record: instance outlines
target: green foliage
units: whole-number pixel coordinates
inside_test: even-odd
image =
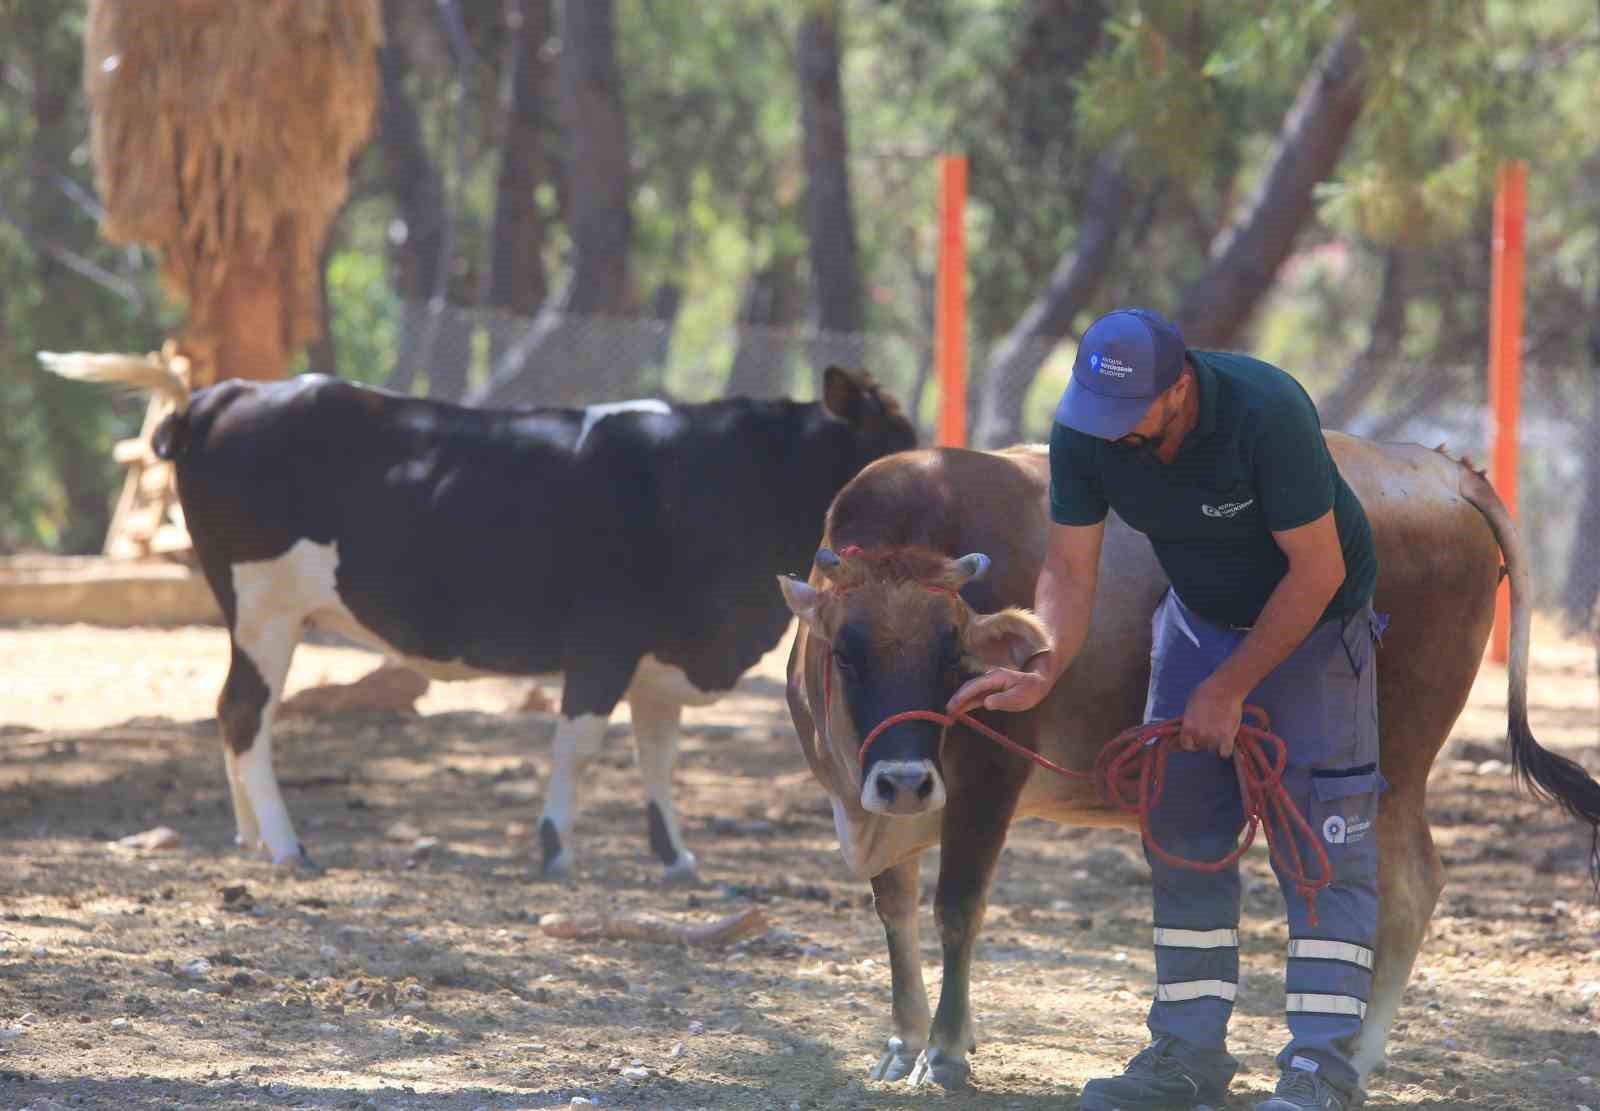
[[[1283,360],[1320,391],[1335,384],[1367,342],[1386,246],[1399,242],[1419,259],[1408,297],[1403,357],[1417,365],[1481,362],[1489,209],[1495,169],[1507,156],[1529,159],[1528,329],[1551,376],[1584,368],[1582,320],[1596,289],[1600,163],[1600,15],[1592,0],[1093,0],[1063,6],[1030,0],[830,0],[839,19],[854,201],[872,335],[871,368],[905,392],[925,369],[931,342],[937,155],[952,151],[969,157],[968,272],[973,367],[1025,309],[1080,233],[1090,170],[1111,146],[1125,144],[1135,209],[1088,316],[1122,301],[1171,308],[1251,193],[1305,76],[1347,19],[1358,19],[1366,55],[1366,103],[1350,145],[1247,339],[1253,350]],[[140,403],[43,379],[33,367],[38,347],[146,351],[174,327],[145,254],[109,248],[59,181],[93,193],[78,72],[83,0],[0,0],[0,210],[0,307],[0,547],[94,548],[118,477],[108,446],[137,427]],[[748,277],[778,259],[805,271],[803,138],[792,54],[802,7],[769,0],[616,0],[618,55],[633,155],[634,301],[642,309],[666,283],[683,291],[664,382],[677,394],[719,393],[734,351],[733,324]],[[411,0],[405,28],[415,47],[407,79],[431,157],[457,193],[448,298],[470,309],[481,301],[492,229],[503,35],[501,4],[461,4],[475,58],[462,83],[428,0]],[[390,233],[396,184],[371,155],[359,159],[326,269],[332,337],[341,374],[382,382],[395,362],[399,313]],[[541,265],[556,279],[568,255],[562,190],[551,181],[538,194],[550,228]],[[1034,382],[1027,409],[1037,435],[1070,364],[1065,343]],[[137,304],[63,263],[56,247],[99,268],[139,296]],[[556,163],[564,150],[552,88],[546,150]],[[1405,392],[1402,379],[1375,394],[1384,405]]]

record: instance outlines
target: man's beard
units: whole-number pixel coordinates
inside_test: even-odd
[[[1174,414],[1168,414],[1158,429],[1150,435],[1130,434],[1115,441],[1116,444],[1127,449],[1140,451],[1151,458],[1160,461],[1159,455],[1175,418]]]

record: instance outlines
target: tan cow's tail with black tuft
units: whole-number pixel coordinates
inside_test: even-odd
[[[1577,762],[1543,748],[1533,735],[1528,720],[1527,688],[1530,656],[1532,595],[1528,558],[1518,527],[1486,477],[1469,467],[1463,467],[1462,496],[1484,515],[1500,548],[1509,582],[1511,625],[1509,639],[1508,694],[1508,734],[1512,764],[1518,779],[1537,795],[1555,801],[1576,818],[1590,825],[1593,835],[1590,857],[1591,877],[1600,896],[1600,785]]]
[[[37,356],[41,364],[51,372],[68,379],[121,386],[151,391],[171,402],[174,410],[156,429],[151,438],[153,450],[159,458],[171,460],[181,454],[186,430],[185,417],[191,394],[187,381],[159,353],[142,356],[124,354],[58,353],[40,351]]]

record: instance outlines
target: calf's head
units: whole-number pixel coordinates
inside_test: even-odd
[[[780,586],[790,609],[827,648],[826,706],[816,708],[820,735],[840,764],[860,767],[860,805],[870,812],[908,816],[938,809],[947,797],[941,762],[942,724],[918,719],[898,721],[878,734],[863,753],[862,743],[884,721],[907,710],[941,711],[961,682],[995,666],[1019,667],[1050,643],[1041,622],[1027,610],[1013,608],[990,614],[975,613],[960,596],[961,586],[985,573],[990,560],[978,552],[955,559],[924,548],[863,549],[847,548],[840,554],[820,549],[809,581],[780,576]]]

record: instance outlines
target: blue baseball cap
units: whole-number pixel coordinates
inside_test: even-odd
[[[1081,337],[1070,381],[1056,409],[1054,420],[1064,426],[1102,439],[1115,440],[1127,435],[1139,423],[1154,398],[1173,385],[1183,373],[1186,346],[1177,327],[1154,311],[1138,308],[1113,310],[1094,321]]]

